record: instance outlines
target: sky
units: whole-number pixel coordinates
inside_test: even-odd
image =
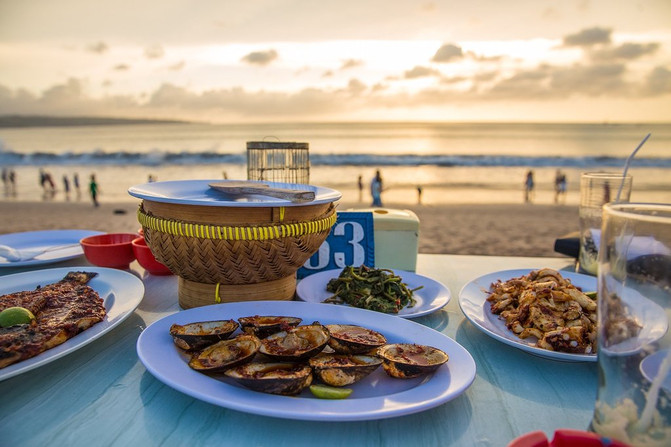
[[[213,122],[394,121],[671,122],[671,0],[655,0],[244,0],[0,0],[0,115],[45,115],[175,119]]]

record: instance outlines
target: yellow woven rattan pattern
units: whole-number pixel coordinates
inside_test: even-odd
[[[145,213],[140,207],[138,219],[143,228],[146,240],[156,258],[181,277],[188,280],[208,284],[250,284],[274,280],[293,275],[319,247],[328,235],[337,218],[335,207],[331,206],[326,212],[310,221],[249,226],[221,226],[184,222],[173,219],[159,218]]]

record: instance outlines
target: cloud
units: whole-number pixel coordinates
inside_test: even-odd
[[[661,67],[655,67],[647,77],[643,88],[642,93],[649,96],[657,96],[671,93],[671,72],[668,68]]]
[[[180,71],[186,66],[186,62],[183,60],[168,66],[168,70],[175,71]]]
[[[441,84],[449,85],[450,84],[456,84],[458,83],[471,81],[471,78],[464,76],[454,76],[452,77],[444,77],[440,79]]]
[[[361,81],[357,79],[352,79],[348,82],[347,91],[349,93],[355,95],[359,95],[363,93],[367,90],[367,88],[366,84]]]
[[[437,70],[432,68],[421,66],[416,66],[410,70],[404,71],[404,79],[412,79],[424,77],[436,76],[440,76],[440,72]]]
[[[611,42],[611,36],[612,30],[606,28],[594,27],[579,31],[578,33],[568,35],[563,38],[563,42],[564,46],[590,46],[598,44],[607,44]]]
[[[165,53],[164,48],[160,45],[156,44],[146,47],[144,50],[144,54],[147,59],[158,59],[163,57]]]
[[[144,108],[150,110],[160,110],[167,112],[216,113],[255,118],[281,116],[287,117],[294,116],[324,114],[330,111],[338,112],[345,109],[348,104],[344,95],[351,98],[351,92],[359,86],[351,81],[349,87],[340,91],[331,91],[309,88],[293,93],[261,91],[257,92],[249,92],[240,87],[225,89],[215,89],[197,93],[190,91],[186,88],[169,84],[164,84],[151,95],[147,103],[143,104]]]
[[[129,96],[120,95],[100,98],[91,98],[87,91],[87,81],[71,78],[64,83],[55,85],[40,94],[35,94],[24,89],[13,91],[0,85],[0,114],[30,114],[62,116],[67,115],[108,116],[125,116],[118,111],[128,112],[126,116],[138,116],[138,104],[137,100]]]
[[[86,48],[87,51],[99,54],[102,54],[108,51],[109,49],[108,45],[104,42],[100,41],[95,43],[89,44]]]
[[[345,70],[365,65],[363,61],[359,59],[348,59],[343,61],[340,70]]]
[[[631,97],[636,89],[636,85],[629,83],[625,80],[626,69],[625,65],[616,63],[608,64],[582,65],[577,64],[569,67],[553,66],[545,64],[530,70],[521,71],[496,83],[491,89],[488,94],[490,98],[521,99],[533,99],[564,98],[581,96],[586,97],[597,97],[601,96],[618,97]]]
[[[242,58],[241,61],[254,65],[260,65],[262,66],[270,64],[273,61],[278,58],[278,54],[275,50],[271,49],[271,50],[252,52],[249,53]]]
[[[463,76],[439,77],[433,85],[415,93],[395,89],[384,83],[367,84],[354,77],[340,87],[307,88],[294,92],[260,90],[254,91],[239,87],[216,88],[197,92],[187,87],[165,82],[155,89],[132,95],[109,95],[94,98],[89,92],[88,81],[74,78],[37,93],[21,89],[12,90],[0,84],[0,114],[36,114],[147,117],[152,118],[265,120],[294,118],[299,119],[327,119],[337,114],[358,113],[376,109],[438,107],[447,104],[490,103],[499,101],[534,102],[548,100],[564,101],[570,98],[603,98],[611,100],[621,98],[671,98],[671,70],[661,65],[640,76],[631,76],[623,62],[578,63],[570,66],[544,64],[507,74],[495,70],[485,71],[470,77]],[[437,70],[420,66],[406,72],[410,76],[436,76]]]
[[[634,60],[646,55],[654,54],[661,46],[657,43],[649,43],[645,44],[633,43],[625,43],[620,46],[608,48],[603,48],[593,52],[591,57],[596,60]]]
[[[467,52],[466,54],[471,58],[476,61],[481,62],[498,62],[505,58],[504,57],[499,55],[495,56],[488,56],[478,55],[477,53],[471,52]]]
[[[460,59],[463,57],[463,53],[462,48],[454,44],[443,44],[436,52],[431,61],[441,63],[449,62],[453,60]]]

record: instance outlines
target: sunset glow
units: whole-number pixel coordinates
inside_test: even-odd
[[[137,13],[128,16],[130,2],[95,2],[98,8],[82,0],[57,0],[41,10],[31,8],[26,1],[0,3],[0,114],[40,114],[139,117],[211,121],[447,120],[522,121],[671,121],[671,6],[665,1],[620,2],[596,1],[513,1],[509,9],[502,9],[499,2],[477,2],[481,7],[467,7],[451,1],[417,2],[291,2],[263,1],[244,6],[234,2],[203,1],[191,8],[186,1],[154,2],[130,8]],[[151,10],[151,22],[136,16]]]

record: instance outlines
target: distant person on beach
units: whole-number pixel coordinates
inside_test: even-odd
[[[54,197],[56,190],[55,184],[51,174],[43,169],[40,169],[39,173],[40,179],[40,183],[43,189],[43,199],[47,200]]]
[[[79,179],[78,173],[74,173],[73,176],[73,185],[75,189],[77,197],[77,200],[80,200],[81,196],[80,184]]]
[[[524,184],[524,199],[525,203],[529,203],[533,201],[534,181],[534,176],[532,170],[528,170],[526,176]]]
[[[63,184],[66,200],[70,201],[70,183],[68,178],[67,175],[64,174],[62,178]]]
[[[418,185],[417,188],[417,195],[418,193],[417,200],[417,204],[421,204],[422,202],[422,197],[423,189],[421,185]]]
[[[7,168],[3,168],[2,171],[2,180],[4,188],[4,192],[7,197],[9,194],[9,172]]]
[[[377,207],[382,207],[381,194],[383,190],[383,182],[380,171],[376,170],[375,176],[371,182],[371,194],[373,199],[372,206]]]
[[[89,190],[93,203],[95,207],[98,207],[99,205],[97,198],[99,191],[99,187],[96,181],[96,179],[95,174],[91,174],[90,178],[89,189]]]
[[[10,194],[12,196],[16,196],[17,193],[16,188],[16,174],[13,168],[9,170],[8,178],[9,182]]]
[[[358,182],[357,182],[359,193],[359,200],[357,201],[362,202],[363,200],[363,180],[361,175],[359,175],[358,178]]]
[[[555,179],[555,203],[559,203],[560,197],[564,203],[565,201],[565,196],[567,188],[567,184],[566,175],[557,169]]]
[[[39,171],[39,181],[40,185],[45,193],[46,193],[47,184],[46,177],[46,172],[43,170],[45,169],[40,168]]]

